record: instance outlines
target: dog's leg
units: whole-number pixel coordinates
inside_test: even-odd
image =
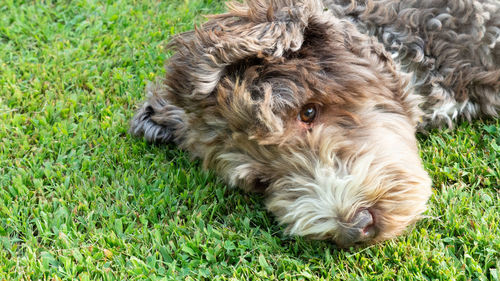
[[[130,133],[135,136],[144,137],[148,142],[163,143],[173,142],[179,144],[182,140],[186,132],[186,127],[185,123],[186,117],[184,110],[171,104],[166,98],[164,91],[160,85],[160,83],[151,83],[147,88],[147,100],[136,113],[130,124]]]

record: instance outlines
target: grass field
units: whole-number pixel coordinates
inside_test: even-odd
[[[38,1],[0,0],[0,280],[171,280],[229,279],[340,280],[498,280],[500,273],[500,120],[489,120],[459,125],[455,130],[433,131],[427,136],[419,136],[422,157],[434,183],[434,191],[426,218],[398,239],[369,247],[344,251],[328,243],[284,236],[282,229],[265,210],[262,197],[229,188],[212,174],[201,170],[199,163],[191,161],[188,155],[172,146],[152,146],[127,134],[128,122],[143,96],[145,84],[163,73],[162,63],[169,56],[163,49],[170,35],[189,29],[205,19],[200,15],[222,11],[223,1],[137,0],[97,1]]]

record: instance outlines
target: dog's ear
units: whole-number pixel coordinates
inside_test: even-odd
[[[177,35],[169,45],[175,52],[166,67],[167,73],[166,82],[171,89],[173,102],[188,110],[196,110],[200,107],[195,106],[193,102],[206,100],[214,90],[228,67],[248,58],[269,57],[280,57],[286,52],[299,50],[304,40],[304,31],[313,15],[323,11],[321,1],[317,0],[248,0],[244,3],[228,3],[229,12],[223,14],[211,16],[209,21],[192,31]]]

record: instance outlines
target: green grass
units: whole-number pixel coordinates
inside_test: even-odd
[[[191,161],[188,155],[172,146],[153,146],[127,135],[128,121],[143,96],[146,82],[163,73],[162,63],[167,57],[164,46],[170,35],[192,28],[194,23],[203,21],[201,14],[221,12],[224,4],[216,0],[183,1],[179,0],[55,1],[0,0],[0,280],[122,280],[197,279],[379,280],[497,280],[499,275],[500,229],[499,191],[500,181],[500,125],[498,120],[480,121],[460,125],[455,130],[433,131],[427,136],[419,136],[424,162],[434,181],[434,191],[426,217],[407,233],[395,240],[361,249],[340,250],[328,243],[283,236],[282,229],[264,209],[261,197],[230,189],[212,174],[201,170],[199,163]]]

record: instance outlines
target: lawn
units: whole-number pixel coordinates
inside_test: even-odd
[[[498,280],[500,273],[500,120],[486,120],[460,124],[453,130],[435,131],[419,136],[422,158],[434,182],[434,191],[426,217],[404,235],[394,240],[364,248],[341,250],[329,243],[284,236],[283,229],[264,208],[262,196],[244,193],[228,187],[211,173],[201,170],[199,162],[191,161],[188,154],[171,146],[150,145],[127,134],[129,120],[143,97],[146,82],[164,73],[162,64],[169,55],[164,49],[170,35],[192,28],[204,20],[203,14],[221,12],[224,8],[222,1],[212,0],[107,0],[43,1],[0,0],[0,280],[198,280],[203,279],[374,280]]]

